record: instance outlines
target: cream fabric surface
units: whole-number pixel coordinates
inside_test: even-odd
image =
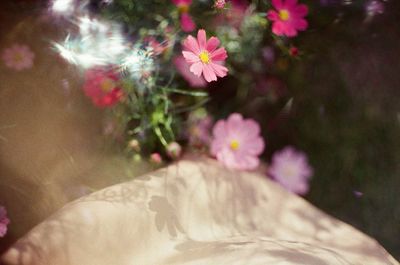
[[[143,176],[129,182],[106,188],[69,204],[35,228],[6,253],[3,259],[6,264],[31,265],[165,265],[169,264],[186,265],[214,264],[218,265],[281,264],[333,265],[340,264],[379,265],[388,264],[398,264],[377,242],[351,227],[323,213],[301,198],[287,192],[261,174],[229,171],[213,160],[205,158],[194,158],[181,161],[164,169]]]

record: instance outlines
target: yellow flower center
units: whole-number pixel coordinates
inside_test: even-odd
[[[185,4],[180,4],[178,7],[179,12],[182,13],[188,13],[190,8],[189,5]]]
[[[206,51],[202,51],[199,55],[200,60],[204,63],[207,64],[211,61],[210,60],[209,53]]]
[[[107,78],[103,81],[102,81],[100,85],[101,89],[105,92],[110,92],[113,88],[117,87],[116,86],[115,82],[111,79],[109,78]]]
[[[279,16],[281,20],[285,21],[289,20],[290,16],[290,14],[288,10],[284,9],[283,9],[279,11]]]
[[[17,62],[21,62],[23,59],[23,55],[20,53],[15,53],[14,57],[14,61]]]
[[[232,140],[230,143],[230,148],[235,151],[239,148],[239,142],[236,140]]]

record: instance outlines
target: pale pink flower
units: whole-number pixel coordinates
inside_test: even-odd
[[[272,0],[272,4],[276,10],[269,10],[267,14],[267,18],[272,21],[273,21],[272,32],[277,35],[282,36],[293,37],[297,35],[298,31],[302,31],[306,30],[308,26],[308,22],[304,18],[308,13],[308,7],[303,4],[297,4],[297,0]]]
[[[309,180],[313,173],[313,169],[311,167],[308,162],[307,157],[303,152],[298,151],[292,147],[289,146],[275,153],[272,158],[272,163],[268,170],[268,174],[285,188],[291,192],[303,195],[307,193],[309,188]]]
[[[91,98],[94,104],[99,107],[109,107],[114,105],[119,102],[122,98],[124,94],[119,84],[119,78],[117,74],[113,70],[109,69],[99,68],[94,68],[88,70],[85,74],[85,83],[83,88],[86,95]]]
[[[3,51],[2,58],[6,66],[12,69],[19,71],[26,69],[30,69],[33,65],[33,62],[35,55],[27,45],[14,44],[14,45],[8,48],[7,48]]]
[[[200,77],[202,74],[207,82],[216,81],[218,77],[223,77],[227,75],[228,69],[222,65],[228,56],[226,50],[222,47],[217,49],[220,43],[219,39],[215,37],[211,37],[207,42],[206,34],[205,30],[202,29],[198,31],[197,37],[197,41],[193,36],[189,35],[185,40],[183,44],[185,50],[182,53],[186,60],[190,65],[190,71],[194,74],[199,77]]]
[[[183,56],[176,56],[173,60],[175,66],[178,71],[184,79],[188,82],[191,87],[203,87],[207,86],[207,82],[205,80],[202,76],[199,77],[190,72],[190,66],[184,58]]]
[[[7,227],[10,222],[10,221],[7,216],[7,212],[5,208],[6,207],[0,206],[0,237],[4,237],[6,235],[8,227],[7,229]]]
[[[240,170],[252,170],[258,167],[259,163],[259,159],[258,156],[264,151],[264,141],[260,135],[260,126],[254,119],[243,119],[242,114],[234,113],[229,116],[227,120],[219,120],[215,125],[213,129],[213,138],[211,144],[211,154],[215,157],[228,168]]]

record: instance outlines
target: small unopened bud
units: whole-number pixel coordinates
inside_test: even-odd
[[[214,4],[214,7],[218,9],[223,9],[225,7],[226,1],[224,0],[216,0]]]
[[[178,159],[181,155],[182,151],[182,147],[176,142],[172,142],[167,146],[166,151],[168,156],[173,159]]]
[[[158,153],[152,153],[150,156],[150,162],[159,165],[157,164],[161,164],[163,161],[161,155]]]

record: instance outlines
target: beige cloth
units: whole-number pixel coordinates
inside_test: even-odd
[[[228,171],[215,161],[208,159],[199,159],[195,161],[187,159],[161,170],[146,175],[129,182],[106,188],[69,204],[35,228],[6,253],[3,258],[6,264],[25,265],[162,265],[171,264],[184,265],[205,264],[209,265],[290,264],[322,265],[349,264],[371,265],[398,264],[376,241],[361,233],[350,226],[324,214],[301,198],[288,193],[261,174],[244,172]]]

